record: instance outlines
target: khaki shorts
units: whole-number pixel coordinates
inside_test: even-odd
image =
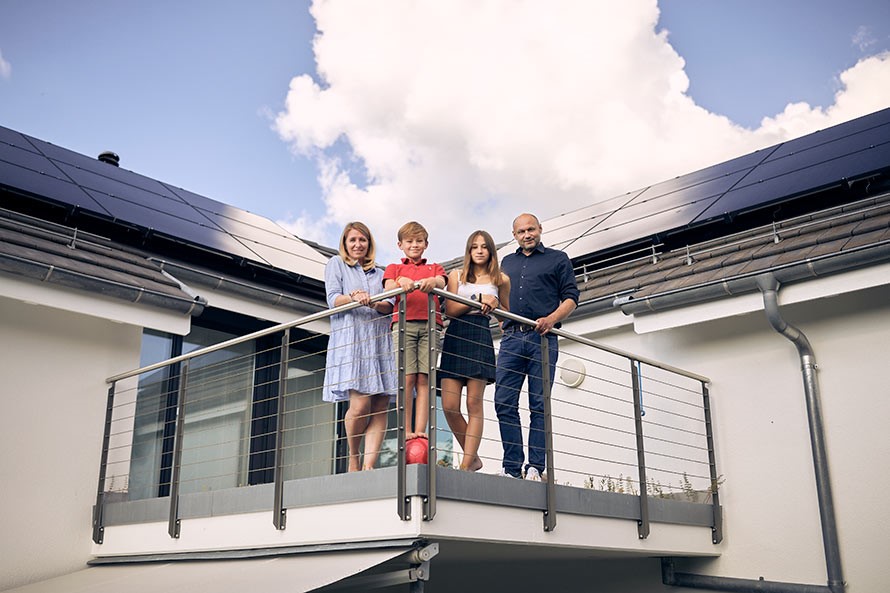
[[[429,338],[426,321],[406,321],[405,326],[405,374],[429,374],[430,365],[429,356]],[[392,330],[393,343],[398,364],[399,333],[398,324],[393,324]]]

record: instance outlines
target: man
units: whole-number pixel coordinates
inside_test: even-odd
[[[542,335],[548,340],[550,381],[552,387],[558,354],[557,337],[549,331],[559,327],[577,306],[579,293],[570,259],[564,252],[544,247],[541,243],[542,226],[536,216],[524,212],[513,221],[513,235],[519,245],[516,252],[504,257],[501,269],[509,276],[511,283],[509,310],[513,313],[534,320],[535,326],[506,321],[497,361],[495,403],[504,453],[502,474],[520,479],[524,474],[525,479],[540,481],[545,467],[544,394],[542,352]],[[530,417],[528,465],[523,468],[524,460],[523,439],[518,408],[520,392],[527,376],[528,380],[528,393]]]

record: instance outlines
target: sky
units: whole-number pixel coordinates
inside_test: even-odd
[[[512,218],[528,210],[546,219],[890,106],[890,3],[886,0],[499,0],[255,0],[170,0],[101,2],[97,0],[0,0],[0,125],[91,156],[110,149],[119,155],[123,167],[270,218],[301,237],[335,247],[345,222],[358,219],[372,227],[382,264],[397,258],[396,231],[405,222],[416,219],[430,230],[429,258],[440,261],[460,256],[469,233],[483,227],[499,242],[509,240]]]

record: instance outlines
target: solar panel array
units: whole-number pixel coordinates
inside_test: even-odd
[[[318,279],[322,278],[326,258],[287,231],[266,218],[54,145],[0,126],[0,186],[82,210],[104,219],[129,225],[182,242],[239,259]]]
[[[619,246],[653,241],[655,236],[708,223],[730,214],[736,214],[868,177],[890,169],[890,108],[860,118],[620,196],[605,200],[546,221],[544,240],[548,246],[563,250],[572,258]],[[514,242],[505,246],[505,253],[517,247]]]
[[[725,217],[868,177],[890,169],[890,108],[820,131],[657,184],[602,201],[546,221],[545,244],[563,250],[572,258],[626,245],[638,245],[653,241],[657,236],[700,225]],[[324,257],[281,227],[260,216],[19,133],[0,126],[0,185],[70,206],[106,219],[131,225],[216,252],[314,278],[323,278]],[[516,247],[512,242],[502,249],[507,252]]]

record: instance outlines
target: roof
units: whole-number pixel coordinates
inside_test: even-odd
[[[612,198],[598,199],[588,206],[544,221],[545,241],[548,246],[565,251],[576,263],[589,262],[605,254],[620,255],[664,244],[669,248],[739,231],[774,220],[776,211],[784,216],[793,211],[813,211],[825,206],[851,201],[873,190],[876,180],[885,179],[890,171],[890,109],[884,109],[865,116]],[[828,196],[833,203],[823,203],[815,195]],[[507,250],[516,247],[512,241]]]
[[[317,299],[323,295],[323,268],[329,256],[298,238],[269,219],[117,166],[115,160],[92,158],[0,126],[0,194],[7,209],[103,236],[120,245],[138,248],[164,258],[206,267],[226,275],[298,292]]]
[[[715,287],[707,296],[711,298],[732,294],[731,281],[769,272],[776,274],[779,280],[786,283],[890,260],[890,191],[874,197],[792,218],[766,226],[669,251],[645,256],[633,261],[598,269],[582,269],[578,279],[582,303],[599,302],[599,308],[606,309],[618,304],[627,312],[656,309],[657,299],[707,286]]]
[[[7,273],[55,285],[98,293],[108,297],[151,305],[183,314],[199,315],[205,303],[203,299],[188,293],[176,280],[162,271],[159,265],[143,256],[131,252],[107,240],[58,225],[48,223],[0,209],[0,270]]]

